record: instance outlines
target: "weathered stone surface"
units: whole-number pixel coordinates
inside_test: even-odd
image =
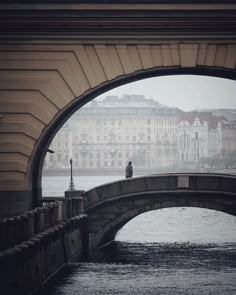
[[[152,210],[170,207],[195,207],[206,208],[225,212],[236,216],[236,176],[213,174],[175,174],[155,175],[135,178],[119,181],[96,188],[95,190],[99,192],[99,197],[94,204],[91,198],[87,200],[87,191],[83,196],[85,201],[85,212],[88,213],[88,229],[89,233],[93,233],[93,240],[90,248],[96,247],[102,243],[107,243],[109,239],[113,239],[120,228],[131,219],[140,214]],[[88,196],[92,195],[94,190],[89,190]],[[179,177],[184,178],[184,181],[179,182]]]
[[[67,221],[62,227],[52,228],[37,235],[33,238],[5,251],[0,252],[0,278],[1,292],[4,294],[30,294],[46,281],[50,277],[63,267],[67,263],[78,256],[87,255],[87,241],[86,224],[87,220],[86,216],[81,216]]]

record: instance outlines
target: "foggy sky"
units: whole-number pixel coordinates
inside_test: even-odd
[[[105,93],[99,97],[99,99],[109,95],[116,95],[121,96],[124,94],[139,94],[144,95],[148,98],[152,98],[163,104],[173,107],[177,107],[185,111],[188,111],[196,109],[209,108],[236,108],[236,81],[227,79],[204,76],[184,75],[175,75],[173,76],[167,76],[145,79],[118,87]]]

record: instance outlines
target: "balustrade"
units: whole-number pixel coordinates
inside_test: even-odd
[[[43,207],[38,207],[33,210],[29,211],[22,215],[9,218],[0,221],[0,251],[10,248],[32,238],[36,235],[51,227],[52,227],[60,222],[79,215],[84,213],[83,201],[83,197],[61,198],[56,198],[52,197],[43,199]]]

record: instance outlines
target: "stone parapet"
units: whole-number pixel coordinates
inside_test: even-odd
[[[4,251],[0,252],[0,279],[1,291],[3,295],[26,294],[30,294],[39,287],[50,277],[66,264],[74,258],[87,255],[87,235],[86,231],[87,215],[81,215],[61,222],[58,224],[37,234],[32,238]]]
[[[26,241],[38,234],[46,230],[51,228],[56,225],[60,222],[79,215],[83,214],[84,210],[83,205],[83,197],[74,197],[72,198],[65,198],[60,201],[58,201],[51,199],[48,203],[44,203],[44,206],[33,209],[35,210],[28,211],[24,214],[1,220],[0,221],[0,251],[13,247],[24,241]]]

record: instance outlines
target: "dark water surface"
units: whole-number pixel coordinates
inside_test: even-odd
[[[134,295],[138,294],[177,295],[236,295],[236,220],[235,216],[212,210],[197,208],[165,208],[144,213],[133,219],[125,225],[119,233],[116,241],[92,255],[89,260],[68,265],[52,283],[41,290],[39,294],[64,295],[84,295],[119,294]],[[55,178],[51,177],[44,178],[45,195],[58,195],[68,188],[68,177]],[[87,189],[106,182],[117,180],[120,177],[98,177],[74,178],[78,189]]]
[[[78,294],[82,295],[119,294],[167,294],[171,295],[184,294],[193,295],[212,294],[231,295],[236,294],[236,244],[204,244],[178,243],[132,243],[117,241],[100,250],[98,255],[91,257],[89,261],[70,264],[65,270],[58,280],[53,286],[47,287],[42,294],[65,295],[73,295]]]

